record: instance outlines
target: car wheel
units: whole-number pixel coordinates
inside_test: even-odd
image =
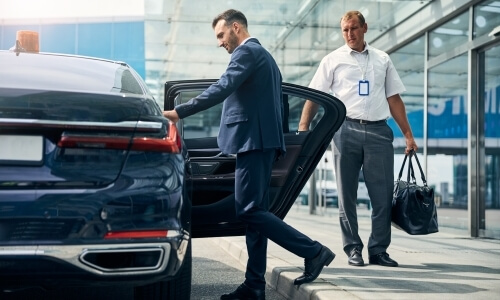
[[[162,281],[143,286],[135,287],[134,292],[134,300],[141,300],[145,299],[152,300],[177,299],[190,299],[191,293],[192,267],[192,259],[191,240],[188,245],[186,255],[183,264],[176,277],[170,280]]]

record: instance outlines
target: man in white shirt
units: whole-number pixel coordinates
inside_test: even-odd
[[[311,82],[309,87],[325,92],[330,92],[345,104],[347,112],[346,120],[333,139],[335,168],[339,196],[339,215],[343,239],[344,250],[348,257],[348,264],[355,266],[364,266],[362,252],[364,245],[358,233],[358,227],[356,207],[359,172],[362,169],[372,206],[372,230],[368,243],[369,263],[395,267],[399,264],[388,256],[386,251],[391,241],[391,213],[394,178],[394,161],[393,132],[385,121],[392,115],[406,139],[405,154],[418,149],[407,118],[405,107],[400,95],[405,89],[388,55],[384,52],[370,46],[363,40],[368,28],[363,15],[358,11],[349,11],[341,19],[341,28],[346,44],[323,58]],[[307,131],[311,121],[318,109],[318,105],[308,100],[304,106],[299,126],[299,131]]]

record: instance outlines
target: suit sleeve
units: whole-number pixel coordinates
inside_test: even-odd
[[[225,72],[216,83],[213,84],[201,94],[185,103],[176,106],[175,109],[181,119],[207,109],[222,102],[238,88],[252,73],[255,69],[254,56],[249,47],[243,44],[237,47],[231,56],[231,60]]]

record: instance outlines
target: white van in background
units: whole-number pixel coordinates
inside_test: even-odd
[[[325,202],[327,207],[338,207],[338,195],[336,179],[334,171],[333,157],[333,153],[331,150],[327,150],[323,156],[322,160],[318,164],[315,171],[316,187],[316,205],[320,205],[319,199],[322,198],[321,207]],[[357,204],[366,206],[369,211],[371,208],[371,204],[367,189],[364,180],[363,174],[361,169],[359,176],[357,195]],[[311,177],[300,193],[298,199],[302,205],[308,205]]]
[[[336,180],[333,167],[333,155],[331,150],[327,150],[323,156],[322,160],[318,164],[315,171],[316,187],[316,205],[320,205],[320,198],[322,201],[320,206],[329,206],[338,207],[338,196]],[[300,203],[304,205],[308,205],[310,185],[312,179],[310,178],[302,190],[299,195]]]

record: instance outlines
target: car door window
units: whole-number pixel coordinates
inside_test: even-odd
[[[182,132],[184,139],[193,139],[200,138],[217,137],[219,129],[223,104],[221,103],[208,109],[187,117],[182,120]],[[306,99],[300,96],[285,94],[283,98],[284,104],[284,121],[283,128],[285,133],[297,133],[299,122]],[[203,92],[203,90],[192,90],[182,92],[177,96],[176,103],[184,103],[197,96]],[[320,106],[317,113],[310,126],[310,130],[314,130],[315,126],[320,121],[324,114],[324,110],[322,106]]]
[[[219,104],[208,109],[187,117],[181,120],[183,126],[181,126],[183,138],[188,139],[210,137],[216,137],[218,133],[219,129],[220,118],[222,110],[222,103]],[[203,90],[191,90],[189,91],[184,91],[178,94],[175,101],[177,104],[184,103],[197,96],[203,92]]]

